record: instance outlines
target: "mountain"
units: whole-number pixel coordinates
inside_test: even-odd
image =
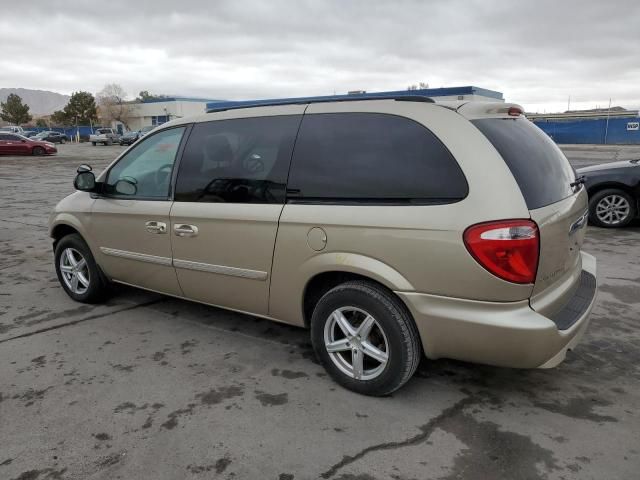
[[[52,114],[56,110],[60,110],[68,103],[70,96],[49,91],[18,88],[0,88],[0,101],[5,102],[9,94],[15,93],[22,98],[22,101],[30,107],[30,115],[39,116]]]

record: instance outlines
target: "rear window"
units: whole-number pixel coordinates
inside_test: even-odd
[[[531,122],[525,119],[482,119],[471,121],[488,139],[498,151],[506,163],[519,186],[528,208],[532,210],[555,203],[573,194],[573,188],[569,185],[575,181],[575,174],[570,164],[562,152],[548,136]]]
[[[433,133],[415,121],[399,116],[374,113],[332,113],[304,115],[297,141],[288,184],[289,192],[304,201],[354,202],[371,201],[375,203],[448,203],[460,200],[468,195],[468,186],[465,177],[456,161],[449,151]]]

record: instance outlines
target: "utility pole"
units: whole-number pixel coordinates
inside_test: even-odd
[[[611,97],[609,100],[609,104],[607,112],[606,123],[604,139],[604,144],[607,144],[608,129],[610,113],[611,103]]]

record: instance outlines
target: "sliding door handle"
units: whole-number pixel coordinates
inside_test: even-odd
[[[183,237],[192,237],[198,235],[198,227],[194,225],[184,224],[174,224],[174,232],[176,236]]]

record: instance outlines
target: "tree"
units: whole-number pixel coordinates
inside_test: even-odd
[[[56,126],[67,126],[71,124],[72,123],[63,110],[57,110],[51,115],[50,119],[52,124]]]
[[[6,102],[0,103],[0,118],[14,125],[18,125],[26,123],[30,121],[32,117],[29,113],[29,106],[23,103],[21,97],[15,94],[9,94],[7,98]]]
[[[48,127],[46,120],[42,118],[38,118],[36,121],[36,126],[39,127]]]
[[[420,89],[428,89],[429,87],[428,83],[423,82],[419,82],[419,85],[413,84],[409,86],[408,86],[407,90],[412,91]]]
[[[97,121],[97,110],[95,98],[93,96],[90,92],[80,91],[73,93],[67,105],[63,110],[69,124],[86,125]]]
[[[128,123],[132,113],[132,108],[131,103],[126,100],[127,95],[123,88],[117,84],[108,84],[97,94],[97,98],[100,111],[100,117],[107,122],[117,121],[123,123],[126,128],[129,128]]]
[[[166,98],[166,95],[151,94],[149,91],[145,90],[139,92],[137,100],[142,102],[150,100]]]

